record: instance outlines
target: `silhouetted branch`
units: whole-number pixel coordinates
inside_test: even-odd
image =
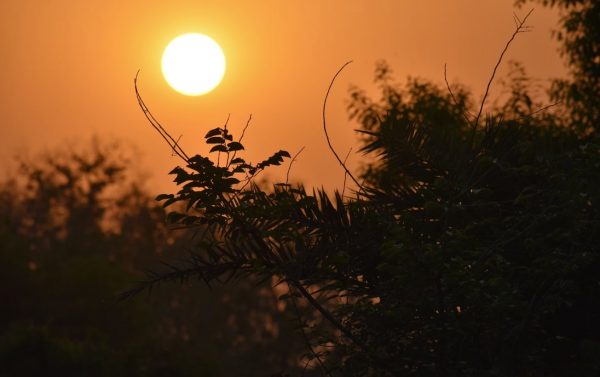
[[[347,174],[348,173],[344,172],[344,178],[342,190],[342,197],[344,197],[344,195],[346,187]],[[348,152],[343,162],[345,164],[352,150],[352,147],[350,147]]]
[[[182,134],[177,138],[176,142],[179,143],[179,142],[183,135]],[[173,151],[171,154],[172,157],[176,156],[176,155]]]
[[[305,149],[304,145],[293,157],[290,162],[286,175],[286,182],[285,180],[286,185],[288,184],[289,180],[289,176],[292,166],[292,165],[295,161],[300,153]]]
[[[543,107],[539,109],[534,111],[529,114],[519,118],[513,119],[511,120],[515,121],[519,121],[524,120],[530,118],[535,115],[548,109],[558,105],[561,102],[555,102],[551,104]]]
[[[243,129],[239,140],[237,141],[241,143],[242,140],[245,134],[246,130],[249,126],[252,118],[252,114],[250,114],[246,123],[246,124]]]
[[[323,317],[327,319],[334,327],[341,331],[347,338],[364,351],[372,355],[367,346],[359,339],[345,326],[339,321],[313,297],[311,293],[307,291],[304,287],[299,281],[295,280],[290,280],[294,286],[309,302],[316,310],[320,312]]]
[[[324,374],[324,375],[331,376],[330,372],[327,369],[324,365],[320,357],[316,352],[312,346],[308,337],[304,329],[304,324],[302,321],[301,315],[299,309],[297,305],[295,294],[289,282],[287,282],[288,289],[290,298],[291,298],[295,313],[297,319],[300,324],[300,329],[304,340],[308,348],[313,356],[317,361]]]
[[[478,123],[481,115],[483,111],[484,106],[489,93],[489,90],[494,79],[498,68],[502,62],[503,58],[509,47],[518,34],[529,31],[529,27],[525,26],[526,21],[533,11],[535,9],[531,9],[521,21],[514,13],[515,21],[519,21],[517,22],[516,29],[506,44],[500,55],[498,60],[493,70],[490,78],[487,84],[481,104],[473,125],[473,128],[477,128]]]
[[[252,114],[250,114],[246,123],[246,124],[243,129],[240,137],[238,141],[240,144],[245,134],[246,130],[249,126],[252,118]],[[237,154],[237,149],[233,154],[227,165],[229,168],[230,161],[234,159],[236,159],[235,158]],[[228,119],[229,121],[229,116]]]
[[[326,119],[326,106],[328,97],[332,87],[337,77],[346,66],[348,65],[353,61],[348,61],[338,70],[332,79],[326,93],[323,103],[322,117],[323,127],[327,143],[330,149],[338,161],[345,171],[359,188],[361,190],[363,189],[362,185],[359,183],[341,159],[333,147],[327,130]]]
[[[167,143],[170,146],[174,153],[187,163],[189,161],[189,157],[185,152],[179,145],[177,141],[168,133],[156,119],[152,114],[140,95],[137,84],[137,82],[140,70],[138,70],[134,79],[134,84],[135,92],[138,103],[144,114],[153,127],[161,136]]]
[[[248,267],[242,263],[234,262],[227,262],[216,265],[196,265],[186,268],[182,268],[172,265],[164,263],[171,271],[164,273],[160,273],[149,271],[147,273],[148,279],[140,282],[131,289],[121,293],[117,297],[118,301],[126,300],[146,290],[150,291],[156,286],[166,282],[178,281],[183,282],[188,280],[193,277],[199,277],[208,285],[210,281],[230,271],[238,271]]]
[[[451,88],[447,78],[447,66],[448,65],[444,64],[444,78],[446,85],[448,91],[455,105],[458,109],[460,107],[458,102]],[[461,113],[469,125],[471,121],[467,115],[467,114],[472,117],[474,117],[473,113],[472,115],[467,109],[465,114],[465,112]]]

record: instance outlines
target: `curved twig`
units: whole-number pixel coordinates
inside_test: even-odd
[[[345,171],[344,176],[343,184],[342,191],[342,192],[341,196],[344,197],[346,186],[347,177],[347,173]],[[348,152],[343,162],[345,164],[352,150],[352,147],[350,147]]]
[[[178,141],[176,141],[152,114],[142,98],[137,85],[137,82],[140,70],[138,70],[135,76],[134,81],[134,85],[136,97],[139,105],[148,121],[149,121],[152,127],[156,130],[172,149],[174,153],[187,163],[189,161],[189,157],[181,147],[179,146]]]
[[[341,66],[332,79],[326,93],[323,103],[322,116],[323,128],[328,146],[341,166],[359,188],[360,190],[364,190],[362,186],[353,175],[339,156],[333,147],[327,130],[326,119],[326,106],[329,95],[332,87],[337,77],[346,66],[353,62],[349,61]]]
[[[297,158],[305,148],[304,145],[294,156],[291,160],[286,174],[286,182],[285,180],[286,185],[288,184],[289,180],[289,175],[293,164],[296,160]]]
[[[444,64],[444,78],[446,85],[448,91],[456,107],[459,108],[460,106],[452,90],[448,80],[447,77],[447,64]],[[467,115],[467,114],[472,117],[474,117],[473,113],[472,115],[467,109],[466,112],[462,112],[462,114],[465,119],[467,123],[467,125],[471,123],[471,121]]]

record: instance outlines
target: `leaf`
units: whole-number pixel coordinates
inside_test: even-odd
[[[173,175],[180,174],[182,171],[185,172],[181,167],[177,166],[168,173],[169,175]]]
[[[177,184],[180,184],[190,179],[190,174],[186,171],[183,169],[179,167],[178,167],[174,169],[169,173],[176,175],[176,176],[174,180]]]
[[[221,145],[216,145],[212,147],[210,151],[211,153],[217,151],[223,152],[227,152],[228,151],[226,147],[224,145],[220,144]]]
[[[223,180],[226,184],[231,185],[236,184],[240,182],[237,178],[231,177],[232,178],[227,178]]]
[[[245,160],[243,158],[237,157],[233,159],[232,159],[230,163],[233,164],[241,164],[245,163]]]
[[[264,168],[273,165],[280,165],[283,161],[283,157],[290,157],[289,153],[286,151],[281,150],[275,153],[267,159],[257,164],[258,169],[259,168]]]
[[[196,216],[187,216],[182,222],[186,225],[193,225],[196,221],[200,220],[200,217]]]
[[[167,199],[162,205],[163,208],[165,208],[180,200],[182,200],[181,199],[174,197]]]
[[[225,141],[224,138],[217,136],[215,137],[211,137],[206,140],[206,143],[209,144],[224,144]]]
[[[186,217],[186,215],[181,213],[175,212],[169,212],[166,219],[167,224],[174,224],[178,222],[180,220]]]
[[[230,151],[234,151],[243,150],[244,148],[242,144],[238,142],[230,142],[227,146],[229,150]]]
[[[221,129],[219,128],[215,128],[213,129],[208,131],[206,135],[205,136],[207,139],[214,136],[222,134],[221,133]]]
[[[174,197],[174,195],[172,194],[160,194],[154,199],[157,201],[161,201],[166,199],[170,199]]]

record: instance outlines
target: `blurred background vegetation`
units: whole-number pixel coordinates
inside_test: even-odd
[[[304,349],[294,330],[295,325],[284,304],[276,301],[276,293],[269,283],[256,287],[250,282],[228,287],[216,286],[212,289],[190,285],[155,291],[136,300],[117,302],[117,295],[142,277],[142,269],[158,264],[159,257],[174,260],[186,252],[181,241],[189,238],[189,233],[168,231],[164,221],[165,213],[139,184],[143,179],[135,169],[135,151],[119,143],[94,140],[73,147],[48,152],[20,162],[18,171],[0,186],[0,303],[0,376],[66,375],[81,376],[196,376],[265,375],[265,371],[293,370],[301,362],[296,357]]]

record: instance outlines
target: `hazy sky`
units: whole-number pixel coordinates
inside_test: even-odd
[[[254,120],[244,139],[249,159],[255,161],[281,148],[294,152],[305,145],[305,150],[294,166],[292,177],[310,185],[341,186],[344,174],[326,148],[321,121],[321,107],[325,91],[333,74],[345,61],[354,60],[336,83],[328,107],[329,127],[334,144],[343,156],[356,140],[353,130],[357,125],[348,121],[346,107],[350,85],[371,89],[375,61],[387,59],[400,81],[411,75],[443,83],[443,65],[447,62],[451,81],[465,83],[479,96],[501,49],[514,29],[512,0],[418,0],[222,1],[1,0],[0,5],[1,58],[0,63],[0,112],[2,116],[0,156],[4,162],[17,153],[35,154],[37,150],[53,147],[63,142],[76,142],[94,135],[124,139],[136,143],[143,155],[138,168],[151,174],[152,193],[157,193],[169,186],[167,172],[178,163],[162,140],[148,125],[136,102],[132,82],[137,70],[141,69],[139,86],[144,99],[157,118],[176,136],[183,135],[182,144],[189,154],[204,151],[202,137],[207,130],[221,125],[230,113],[229,126],[237,135],[251,113]],[[187,32],[199,32],[211,36],[223,47],[228,65],[224,80],[216,90],[204,96],[186,97],[169,88],[161,75],[160,60],[164,47],[174,37]],[[549,32],[557,23],[557,13],[538,7],[530,18],[533,32],[519,36],[506,58],[522,61],[532,76],[543,80],[563,74],[564,67]],[[354,166],[362,157],[353,154],[349,162]],[[280,168],[271,175],[285,174],[285,168]]]

